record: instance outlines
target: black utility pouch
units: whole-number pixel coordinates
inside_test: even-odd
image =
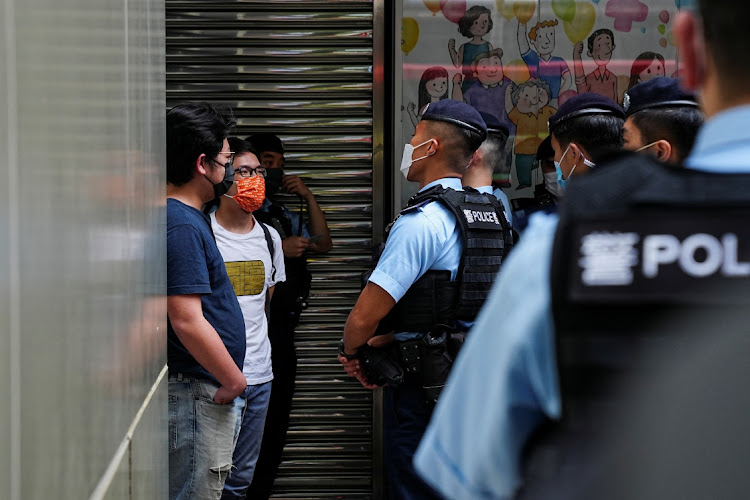
[[[404,374],[403,370],[397,360],[392,348],[374,348],[366,344],[360,348],[359,354],[364,375],[370,383],[380,386],[388,385],[393,386],[398,386],[403,382]]]
[[[450,333],[446,331],[425,334],[422,340],[422,353],[421,378],[426,402],[432,404],[436,403],[448,377],[454,359],[451,355],[448,348],[448,342],[450,337]]]
[[[422,355],[421,357],[422,344],[421,340],[413,340],[409,341],[404,341],[398,342],[398,346],[402,366],[407,374],[413,374],[418,373],[421,369],[421,363]]]

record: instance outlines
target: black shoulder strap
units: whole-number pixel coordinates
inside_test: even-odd
[[[267,244],[271,259],[272,271],[272,280],[275,280],[276,272],[274,261],[274,247],[272,238],[269,230],[266,225],[262,222],[258,221],[264,233],[265,239]]]

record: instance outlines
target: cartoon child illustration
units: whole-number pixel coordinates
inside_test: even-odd
[[[464,101],[479,111],[491,114],[509,127],[511,135],[515,132],[515,127],[507,117],[506,108],[506,101],[510,101],[510,94],[515,86],[511,80],[504,74],[502,60],[503,53],[502,49],[498,48],[477,55],[471,64],[471,71],[475,79],[465,92],[462,92],[463,85],[461,83],[462,75],[458,72],[453,78],[454,84],[452,94],[454,100]]]
[[[448,72],[445,68],[438,66],[433,66],[424,71],[419,82],[418,95],[418,108],[415,104],[410,102],[407,106],[408,113],[415,128],[419,121],[418,114],[418,110],[420,113],[426,104],[448,98],[448,92],[449,88],[448,81],[449,76]]]
[[[585,76],[585,74],[581,57],[583,50],[583,43],[579,42],[575,45],[573,54],[576,85],[579,93],[592,92],[608,97],[619,103],[618,94],[617,77],[606,68],[612,57],[612,53],[615,48],[613,31],[607,29],[599,29],[588,37],[588,56],[592,58],[597,65],[597,69]]]
[[[509,119],[516,127],[515,147],[516,171],[519,184],[515,189],[522,189],[532,186],[532,170],[538,147],[544,138],[548,135],[547,124],[548,119],[556,112],[555,108],[549,105],[551,92],[549,84],[545,80],[539,79],[531,79],[521,84],[512,92],[511,100],[505,103]]]
[[[493,25],[489,9],[482,6],[473,6],[467,10],[458,23],[458,31],[464,36],[472,40],[464,44],[456,51],[456,42],[454,38],[449,39],[449,53],[454,66],[463,73],[463,92],[467,90],[474,80],[471,64],[478,54],[493,50],[493,45],[481,38],[492,29]]]
[[[550,88],[550,99],[556,102],[561,93],[573,90],[572,83],[572,77],[567,64],[561,57],[551,56],[555,46],[555,28],[558,24],[558,20],[540,21],[529,30],[528,37],[536,50],[531,49],[526,33],[527,27],[525,23],[519,23],[517,33],[517,39],[521,55],[528,68],[531,78],[541,79],[547,82]]]
[[[631,66],[630,79],[628,86],[628,90],[637,84],[647,81],[654,78],[666,76],[665,60],[663,56],[657,53],[647,51],[638,55]]]

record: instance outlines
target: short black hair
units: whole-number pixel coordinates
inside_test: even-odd
[[[501,173],[505,173],[505,156],[504,152],[507,142],[508,136],[502,132],[497,132],[488,134],[487,139],[481,144],[480,148],[483,154],[484,160],[487,168],[493,172]]]
[[[284,154],[284,147],[279,137],[272,133],[268,132],[262,132],[251,135],[245,138],[245,141],[249,143],[257,152],[261,154],[268,151],[277,153]]]
[[[475,5],[469,8],[458,22],[458,30],[464,37],[472,38],[473,36],[470,31],[472,25],[482,14],[486,14],[488,17],[488,23],[487,34],[493,29],[493,22],[491,18],[491,12],[487,7]]]
[[[222,150],[224,138],[227,138],[236,123],[230,108],[215,108],[205,102],[179,104],[167,112],[166,121],[167,148],[166,152],[167,172],[167,182],[177,186],[182,186],[191,180],[195,173],[194,162],[201,154],[205,154],[208,158],[213,158]]]
[[[446,122],[431,120],[424,120],[419,123],[425,123],[430,134],[435,136],[444,144],[446,152],[451,155],[454,164],[457,172],[461,173],[468,164],[472,156],[481,145],[485,138],[479,131],[475,131]]]
[[[574,117],[560,122],[555,128],[553,134],[561,146],[574,142],[583,147],[590,155],[595,156],[602,152],[621,149],[623,144],[623,129],[624,119],[610,114],[592,114]]]
[[[698,0],[698,7],[702,20],[704,35],[709,51],[717,64],[717,69],[724,79],[722,85],[734,86],[746,93],[747,83],[750,79],[750,65],[741,63],[747,56],[746,49],[749,37],[746,30],[747,20],[750,15],[750,3],[731,0]]]
[[[604,28],[595,31],[590,35],[587,41],[588,48],[588,52],[593,52],[593,45],[595,41],[598,36],[603,34],[607,34],[614,45],[614,35],[612,31],[608,29]]]
[[[704,114],[698,108],[690,107],[669,107],[645,109],[630,116],[634,125],[640,132],[645,145],[664,139],[668,141],[677,151],[678,160],[682,162],[691,151],[699,129],[704,121]]]
[[[235,157],[243,154],[250,153],[254,154],[255,156],[259,158],[259,155],[257,151],[251,144],[244,140],[237,137],[229,137],[228,141],[231,151],[235,152]]]

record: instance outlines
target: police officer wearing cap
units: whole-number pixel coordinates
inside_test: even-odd
[[[505,167],[505,149],[510,131],[508,125],[500,121],[492,114],[479,111],[487,127],[487,138],[476,152],[470,165],[463,174],[462,183],[464,187],[473,187],[482,193],[491,194],[501,201],[509,222],[512,228],[513,221],[510,203],[506,194],[499,188],[493,188],[492,181],[494,171]]]
[[[472,321],[511,242],[510,230],[499,202],[490,200],[491,196],[473,191],[462,191],[461,178],[474,153],[487,136],[486,124],[475,109],[460,101],[442,100],[427,107],[412,139],[404,148],[401,170],[407,180],[419,183],[419,191],[391,226],[383,253],[348,318],[339,348],[339,358],[348,374],[355,377],[367,388],[375,388],[377,380],[368,369],[371,359],[360,355],[393,339],[398,370],[403,370],[403,377],[390,376],[385,396],[385,460],[390,499],[441,498],[414,473],[412,457],[431,415],[435,397],[444,382],[426,383],[428,373],[433,374],[432,354],[438,353],[436,363],[455,355],[454,341],[464,320]],[[449,367],[442,366],[444,378]]]
[[[624,134],[624,149],[638,152],[643,151],[654,156],[661,161],[673,164],[681,164],[692,149],[695,138],[704,120],[703,112],[699,108],[695,93],[684,90],[676,78],[658,77],[636,85],[624,94],[623,107],[627,117],[623,128]]]
[[[557,221],[556,214],[534,214],[519,244],[504,266],[486,303],[469,334],[415,457],[415,467],[425,480],[447,498],[510,498],[520,485],[523,467],[519,459],[529,437],[545,420],[558,418],[561,413],[561,400],[558,388],[553,322],[551,315],[550,260]],[[597,151],[620,147],[624,113],[616,103],[602,96],[586,93],[567,100],[549,121],[555,157],[565,179],[576,177],[571,186],[593,175]],[[497,327],[502,317],[502,331]],[[569,192],[563,204],[568,204]]]

